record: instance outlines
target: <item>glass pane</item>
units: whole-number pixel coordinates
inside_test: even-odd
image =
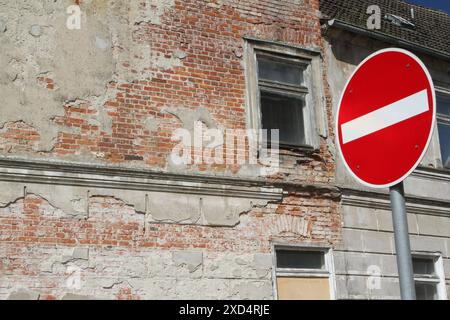
[[[450,124],[438,123],[438,127],[439,139],[441,151],[442,160],[444,167],[449,168],[450,168]]]
[[[302,98],[296,97],[286,96],[279,94],[261,91],[261,102],[262,124],[263,129],[279,129],[279,134],[280,144],[297,145],[305,145],[305,139],[303,113],[304,102]]]
[[[437,300],[437,288],[436,284],[433,284],[416,282],[415,284],[416,296],[417,300]]]
[[[281,249],[276,251],[277,265],[278,268],[286,268],[309,269],[324,269],[324,253],[315,251],[301,251],[293,250]]]
[[[291,63],[279,61],[265,57],[258,57],[258,74],[260,79],[275,81],[288,84],[295,85],[301,85],[303,81],[303,70],[300,65],[296,65],[295,63]]]
[[[425,274],[430,275],[434,274],[434,263],[433,259],[421,258],[413,258],[413,270],[414,274],[419,274],[423,275]]]
[[[437,95],[436,99],[437,103],[437,111],[438,113],[443,115],[450,116],[450,97],[447,96]]]

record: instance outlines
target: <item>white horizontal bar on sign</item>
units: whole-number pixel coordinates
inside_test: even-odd
[[[427,89],[425,89],[395,102],[386,106],[371,112],[363,116],[356,118],[341,125],[342,136],[343,144],[350,142],[408,119],[425,112],[429,110]]]

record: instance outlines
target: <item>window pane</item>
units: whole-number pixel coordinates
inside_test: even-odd
[[[305,139],[303,113],[304,102],[302,98],[296,97],[286,96],[279,94],[261,91],[261,102],[262,124],[263,129],[279,129],[279,134],[280,144],[297,145],[305,145]]]
[[[315,251],[303,251],[293,250],[281,249],[276,251],[277,265],[278,268],[286,268],[309,269],[324,269],[324,253]]]
[[[436,99],[437,101],[437,111],[438,113],[443,115],[450,116],[450,97],[437,95]]]
[[[419,300],[437,300],[437,288],[436,284],[433,284],[416,282],[415,285],[416,294],[416,298]]]
[[[270,80],[293,85],[301,85],[303,81],[303,70],[300,65],[297,65],[293,63],[284,62],[264,57],[258,57],[258,66],[259,78],[266,80]]]
[[[438,129],[440,145],[441,151],[442,161],[444,165],[444,167],[449,168],[450,168],[450,125],[438,122]]]
[[[433,259],[421,258],[413,258],[413,270],[414,274],[418,274],[425,275],[423,274],[432,275],[434,274],[434,261]]]

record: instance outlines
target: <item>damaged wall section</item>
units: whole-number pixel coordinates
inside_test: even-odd
[[[36,190],[0,209],[0,224],[2,228],[0,249],[1,299],[110,299],[114,298],[125,299],[183,298],[192,297],[192,290],[196,287],[196,298],[253,299],[273,299],[271,242],[275,241],[330,244],[339,241],[339,198],[327,192],[317,192],[312,202],[309,192],[292,194],[277,202],[246,208],[235,227],[172,223],[145,220],[145,216],[127,203],[112,196],[94,195],[89,199],[89,216],[84,216],[66,214],[52,202],[37,195]],[[176,217],[178,208],[172,205],[165,209]]]
[[[272,245],[274,241],[290,244],[318,244],[332,248],[340,241],[339,193],[334,187],[334,159],[332,137],[321,136],[316,150],[283,153],[279,174],[267,178],[246,165],[174,166],[168,159],[176,143],[170,139],[175,129],[182,128],[192,132],[196,121],[205,128],[246,129],[246,116],[245,39],[253,38],[322,52],[318,1],[286,0],[280,8],[279,1],[243,1],[155,0],[130,1],[80,0],[81,30],[70,30],[65,27],[70,0],[14,1],[0,0],[0,58],[0,90],[3,96],[3,116],[0,120],[0,207],[0,299],[96,299],[194,298],[223,298],[276,299],[273,283]],[[319,76],[317,85],[323,87],[325,108],[331,117],[330,95],[326,80]],[[326,68],[320,57],[317,63]]]

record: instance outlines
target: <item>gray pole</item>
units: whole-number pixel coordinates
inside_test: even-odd
[[[392,212],[397,262],[397,266],[399,275],[401,296],[402,300],[415,300],[416,298],[411,254],[407,218],[404,193],[403,182],[401,182],[391,187],[390,188],[390,196]]]

